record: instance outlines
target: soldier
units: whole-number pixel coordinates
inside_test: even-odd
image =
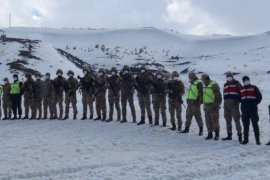
[[[44,120],[48,118],[47,113],[48,113],[48,109],[49,107],[50,117],[51,120],[56,118],[56,112],[54,112],[53,104],[55,103],[55,92],[53,84],[53,82],[50,78],[50,73],[46,73],[45,76],[45,80],[43,86],[43,106],[44,116],[43,118]]]
[[[23,93],[22,89],[22,85],[23,83],[18,80],[18,76],[19,75],[15,74],[13,76],[14,81],[11,85],[11,90],[10,90],[12,105],[13,116],[12,120],[16,120],[17,118],[17,112],[19,116],[19,119],[21,119],[22,111],[21,102],[22,98],[21,97]]]
[[[83,69],[84,77],[79,77],[81,76],[76,77],[80,80],[79,86],[80,86],[79,88],[82,93],[83,114],[83,116],[81,120],[86,120],[87,118],[87,108],[89,105],[90,117],[89,119],[93,119],[93,115],[94,111],[93,111],[94,93],[94,84],[95,78],[93,74],[92,74],[88,68],[85,68]]]
[[[141,121],[136,125],[140,125],[145,124],[145,111],[147,111],[148,118],[149,120],[149,124],[152,124],[152,117],[151,104],[150,93],[150,89],[152,86],[153,79],[151,74],[147,70],[145,66],[142,66],[140,69],[140,73],[136,78],[135,88],[137,89],[138,93],[139,103],[141,111]]]
[[[163,122],[163,127],[166,127],[167,118],[166,115],[166,87],[167,85],[164,79],[163,80],[163,75],[162,71],[158,71],[154,80],[153,79],[152,87],[150,91],[152,95],[152,102],[155,115],[155,121],[154,126],[158,126],[159,124],[159,118],[160,114],[161,114]]]
[[[35,77],[36,81],[34,81],[34,118],[37,118],[37,120],[41,120],[42,118],[42,106],[43,90],[43,81],[41,79],[41,75],[40,73],[36,73]],[[38,111],[38,115],[37,117],[37,113]]]
[[[232,119],[234,119],[238,136],[239,143],[243,142],[242,141],[242,136],[240,120],[240,113],[239,109],[240,99],[240,91],[242,86],[238,81],[233,78],[233,74],[230,72],[229,71],[226,75],[227,82],[224,85],[223,91],[224,103],[224,116],[226,121],[227,131],[228,136],[226,138],[222,138],[222,140],[232,140]]]
[[[253,128],[256,142],[257,146],[261,144],[260,139],[260,132],[258,124],[259,119],[258,110],[258,104],[260,104],[262,99],[262,95],[259,89],[255,85],[251,85],[249,76],[244,76],[242,80],[243,80],[244,85],[241,89],[241,102],[242,120],[244,128],[244,139],[242,143],[244,145],[248,144],[249,140],[249,129],[250,121],[251,121]]]
[[[11,119],[11,104],[12,106],[10,94],[11,87],[11,83],[10,85],[9,80],[8,78],[4,78],[3,92],[2,101],[3,99],[3,104],[4,116],[3,120],[6,120]]]
[[[181,106],[183,103],[182,96],[183,96],[185,92],[184,89],[184,85],[182,81],[180,80],[179,79],[179,74],[177,71],[173,71],[172,74],[172,81],[168,83],[168,86],[167,86],[169,93],[169,108],[171,120],[172,128],[169,129],[174,130],[176,130],[175,115],[176,113],[176,117],[178,122],[178,131],[180,132],[182,128],[182,119],[181,114],[182,110]]]
[[[2,101],[1,99],[2,97],[3,91],[3,87],[4,86],[0,85],[0,120],[2,117],[2,107],[1,109],[2,103],[1,105]]]
[[[130,68],[126,65],[124,65],[122,70],[120,79],[121,89],[121,98],[122,114],[122,118],[121,123],[123,123],[127,122],[127,117],[126,119],[127,111],[127,101],[129,104],[133,120],[133,123],[136,123],[136,113],[134,105],[134,84],[135,84],[133,76],[130,73]]]
[[[25,78],[26,76],[26,81],[24,83],[22,87],[24,94],[24,100],[25,116],[23,119],[29,119],[29,111],[31,108],[31,114],[32,112],[31,119],[35,119],[35,112],[34,95],[35,90],[33,89],[35,88],[34,84],[34,80],[32,79],[32,75],[30,73],[26,73]]]
[[[107,114],[106,100],[107,82],[107,78],[105,70],[102,67],[98,72],[98,77],[95,81],[95,88],[96,106],[97,118],[93,119],[95,120],[99,120],[106,121],[106,112]],[[102,118],[101,116],[102,113]]]
[[[218,84],[210,79],[209,75],[205,74],[204,73],[201,77],[202,80],[204,84],[203,89],[203,99],[205,116],[206,124],[208,131],[208,136],[204,139],[208,140],[213,139],[213,130],[215,133],[214,141],[219,139],[219,133],[220,129],[219,122],[219,112],[220,106],[222,102],[222,96]]]
[[[201,105],[203,101],[203,85],[201,81],[198,78],[195,73],[191,72],[188,76],[189,76],[190,86],[189,91],[188,89],[187,100],[186,118],[185,129],[180,133],[188,133],[192,120],[193,116],[194,116],[199,128],[199,136],[202,136],[203,132],[203,122],[201,112]]]
[[[120,121],[121,117],[120,102],[120,78],[118,74],[117,75],[118,71],[116,67],[112,67],[111,70],[111,72],[112,76],[107,79],[108,83],[108,87],[109,91],[108,93],[109,107],[110,107],[109,112],[109,119],[106,121],[109,122],[113,121],[113,117],[114,107],[115,106],[117,113],[117,121]]]
[[[56,73],[57,75],[53,82],[55,91],[55,98],[54,110],[56,113],[57,116],[57,109],[56,105],[58,104],[59,105],[59,109],[60,113],[59,112],[58,120],[62,120],[63,112],[63,106],[64,90],[68,89],[67,88],[66,80],[63,76],[63,71],[60,69],[58,69]]]
[[[65,99],[66,106],[65,111],[65,116],[63,120],[67,120],[69,117],[69,107],[70,103],[72,104],[73,112],[73,119],[76,120],[77,118],[77,112],[78,114],[77,107],[77,101],[76,92],[79,86],[79,84],[78,80],[74,78],[74,72],[71,70],[69,70],[67,74],[69,78],[67,79],[66,84],[67,82],[67,87]]]

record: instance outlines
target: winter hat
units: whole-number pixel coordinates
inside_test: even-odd
[[[233,73],[229,71],[229,72],[226,73],[226,77],[233,77]]]
[[[19,75],[15,74],[13,76],[14,79],[15,77],[18,78],[18,76]]]
[[[245,76],[242,78],[243,82],[245,81],[249,81],[251,79],[247,76]]]

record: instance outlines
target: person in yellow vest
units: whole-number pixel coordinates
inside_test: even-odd
[[[209,75],[205,74],[202,74],[201,79],[202,80],[204,84],[203,89],[203,100],[205,116],[206,124],[208,131],[208,136],[204,139],[208,140],[213,139],[213,132],[215,132],[215,135],[214,140],[218,140],[219,138],[220,125],[219,124],[219,111],[222,101],[222,94],[221,94],[219,85],[215,82],[210,79]]]
[[[11,85],[11,88],[10,92],[12,104],[13,116],[12,120],[21,119],[22,111],[21,103],[22,99],[22,82],[19,81],[18,76],[19,75],[15,74],[13,76],[14,81]],[[18,117],[17,118],[17,113],[20,116]]]
[[[203,85],[194,72],[190,72],[192,73],[189,73],[190,87],[188,91],[187,98],[187,103],[186,118],[185,129],[180,133],[188,133],[192,120],[193,116],[194,116],[197,122],[199,129],[199,136],[202,136],[203,132],[203,122],[201,112],[201,105],[203,102]]]

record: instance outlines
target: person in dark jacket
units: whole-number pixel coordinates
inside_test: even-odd
[[[242,120],[244,128],[244,139],[242,142],[243,146],[244,145],[248,144],[249,140],[249,129],[250,121],[251,121],[254,131],[257,146],[258,145],[260,145],[260,132],[258,124],[259,119],[258,112],[258,103],[259,105],[262,99],[262,95],[258,87],[255,86],[250,83],[250,79],[248,76],[244,76],[243,79],[244,86],[241,89],[241,102]]]

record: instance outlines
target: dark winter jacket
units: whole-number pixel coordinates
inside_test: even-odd
[[[253,85],[248,85],[250,86],[243,86],[241,89],[241,111],[244,113],[257,112],[258,110],[258,105],[262,100],[262,95],[258,87],[257,87]]]

